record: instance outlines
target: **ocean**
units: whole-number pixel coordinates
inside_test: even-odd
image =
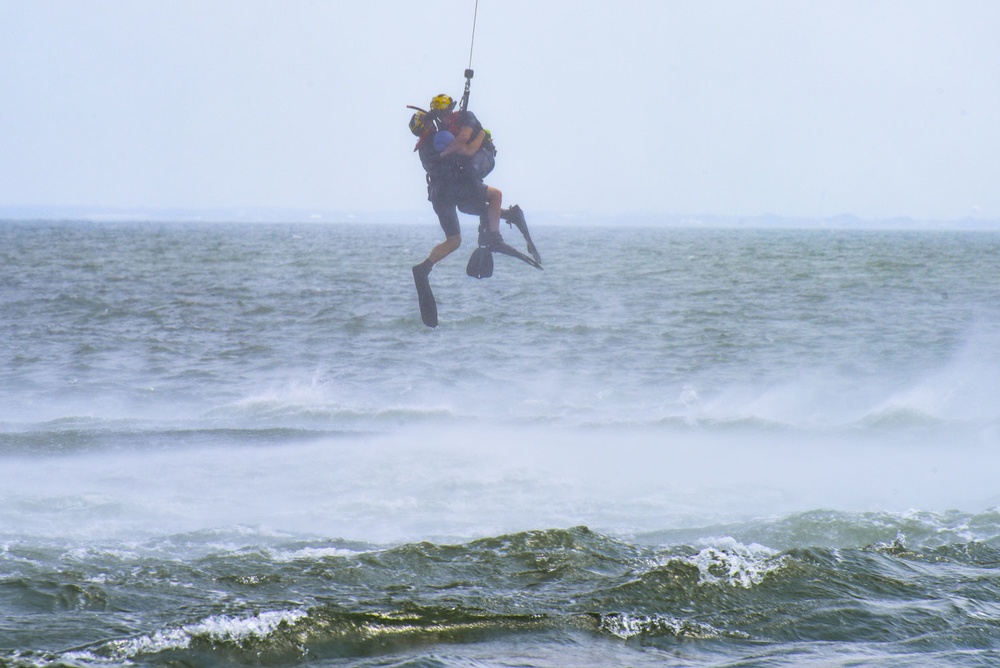
[[[984,231],[672,228],[535,222],[527,211],[545,271],[501,255],[489,280],[464,275],[475,229],[466,218],[466,245],[430,273],[441,322],[435,330],[422,326],[410,270],[441,237],[436,225],[0,221],[0,666],[366,666],[422,668],[670,666],[995,666],[1000,660],[1000,233]],[[523,249],[518,233],[503,226],[506,240]]]

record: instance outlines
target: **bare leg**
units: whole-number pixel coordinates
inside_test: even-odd
[[[499,226],[502,203],[502,193],[499,189],[487,186],[486,196],[487,198],[487,218],[489,229],[494,232],[499,232]]]
[[[437,263],[459,248],[461,244],[461,234],[447,237],[445,241],[440,243],[432,249],[427,259],[432,265]]]

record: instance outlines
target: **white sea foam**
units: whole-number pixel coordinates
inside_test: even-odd
[[[670,556],[655,558],[650,562],[650,567],[657,568],[673,563],[693,565],[699,571],[699,584],[738,587],[748,589],[760,584],[766,577],[779,571],[787,565],[788,558],[777,551],[755,543],[746,545],[730,537],[704,538],[698,542],[706,546],[696,554],[684,557]]]
[[[625,640],[642,635],[661,635],[668,634],[679,638],[692,639],[711,639],[725,635],[729,636],[736,635],[740,637],[747,637],[744,635],[721,631],[707,624],[685,620],[667,615],[638,615],[626,613],[612,613],[601,616],[598,629]]]
[[[311,561],[334,558],[351,557],[365,552],[363,551],[332,547],[319,548],[308,547],[291,550],[275,550],[269,551],[271,558],[276,562]]]
[[[767,576],[776,572],[785,566],[787,558],[768,548],[755,544],[747,546],[734,541],[719,541],[729,543],[724,547],[710,547],[702,550],[689,561],[698,567],[701,582],[705,584],[721,584],[748,589],[761,583]]]
[[[271,634],[282,624],[293,624],[309,615],[305,610],[291,610],[289,611],[266,611],[250,617],[218,616],[210,617],[200,622],[173,629],[159,630],[152,634],[138,637],[112,641],[88,653],[89,655],[108,656],[118,659],[132,659],[146,655],[172,650],[187,649],[196,637],[205,637],[218,642],[240,642],[250,638],[265,638]]]

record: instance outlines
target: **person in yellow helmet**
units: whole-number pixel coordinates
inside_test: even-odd
[[[480,127],[473,137],[478,121],[471,112],[454,112],[455,101],[447,95],[439,95],[432,99],[430,112],[417,112],[411,118],[410,127],[412,132],[420,137],[416,149],[427,174],[429,199],[445,234],[446,240],[434,246],[425,260],[412,268],[415,281],[429,292],[427,277],[433,266],[459,248],[462,242],[458,211],[480,217],[487,227],[487,243],[499,245],[503,243],[499,228],[502,204],[502,192],[497,188],[487,185],[468,168],[469,161],[482,147],[487,135]]]

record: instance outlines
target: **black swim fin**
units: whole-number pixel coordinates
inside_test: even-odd
[[[543,269],[542,265],[537,261],[531,257],[527,256],[511,246],[505,243],[501,243],[490,248],[493,251],[514,257],[540,270]]]
[[[413,272],[414,280],[418,296],[418,301],[422,320],[425,325],[433,328],[438,325],[437,305],[429,283],[430,266],[425,268],[423,264],[413,266]]]
[[[485,278],[491,276],[493,272],[493,264],[492,253],[497,252],[517,258],[541,270],[541,264],[536,260],[523,254],[505,242],[499,232],[490,231],[484,221],[479,228],[479,247],[474,251],[467,267],[467,275],[478,278]]]
[[[469,260],[467,267],[467,275],[479,279],[492,277],[494,266],[492,254],[486,247],[477,247],[473,252]]]
[[[509,224],[517,227],[526,241],[527,249],[539,268],[541,268],[541,258],[530,236],[522,209],[516,203],[507,210],[506,220]]]

